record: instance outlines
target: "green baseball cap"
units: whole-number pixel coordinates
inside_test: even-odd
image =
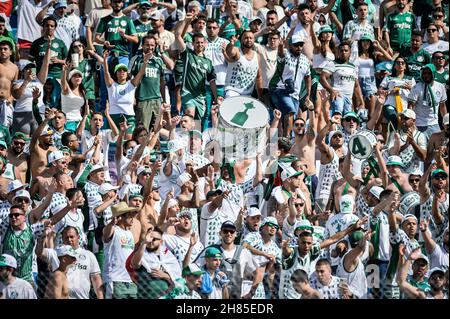
[[[358,116],[355,112],[351,111],[350,111],[346,113],[345,113],[343,117],[341,118],[346,119],[352,117],[356,119],[359,124],[359,120],[360,121]]]
[[[13,135],[13,139],[22,139],[26,141],[30,140],[30,139],[27,134],[26,134],[22,132],[17,132]]]
[[[359,242],[364,236],[364,232],[361,230],[357,230],[349,235],[349,241],[352,246],[353,246],[359,243]]]
[[[15,50],[16,45],[14,41],[9,37],[4,36],[0,36],[0,43],[6,42],[11,45],[11,49],[14,54]]]
[[[374,38],[369,34],[363,34],[365,35],[361,36],[360,41],[367,40],[373,42],[374,40]]]
[[[145,5],[150,7],[152,6],[150,2],[146,0],[141,0],[143,1],[140,1],[139,7],[145,6]]]
[[[193,263],[191,264],[190,264],[184,268],[183,268],[182,272],[182,276],[200,276],[204,273],[203,272],[199,266],[197,264]]]
[[[72,154],[72,150],[68,147],[67,146],[63,146],[58,149],[63,153],[67,153]]]
[[[6,150],[8,147],[7,143],[3,140],[0,140],[0,146],[4,147]]]
[[[448,175],[446,171],[442,169],[439,168],[439,169],[434,170],[431,175],[432,179],[433,178],[439,174],[442,174],[446,176],[444,177],[448,177]]]
[[[114,73],[116,73],[118,71],[123,69],[124,70],[127,72],[128,72],[128,66],[122,63],[121,63],[117,65],[116,65],[114,69]]]
[[[334,33],[332,29],[329,25],[324,25],[320,28],[319,32],[319,36],[322,32],[323,33],[327,32]]]
[[[222,258],[223,256],[221,252],[218,248],[214,247],[210,247],[206,249],[205,254],[205,258]]]
[[[137,197],[138,198],[142,199],[143,201],[144,199],[145,198],[141,195],[137,193],[129,195],[129,200],[130,200]]]

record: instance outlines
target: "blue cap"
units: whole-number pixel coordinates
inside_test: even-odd
[[[391,73],[392,71],[393,66],[393,62],[391,61],[383,61],[385,62],[378,63],[376,66],[376,72],[386,71],[387,72]]]
[[[62,7],[68,8],[67,7],[67,2],[63,0],[64,1],[59,1],[54,5],[54,9],[56,10]]]

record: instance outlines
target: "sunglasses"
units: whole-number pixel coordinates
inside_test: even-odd
[[[439,176],[435,176],[434,179],[439,180],[444,180],[447,178],[443,175],[437,175]]]
[[[270,227],[278,229],[280,227],[278,225],[271,223],[266,223],[265,225]]]
[[[10,216],[8,217],[12,218],[15,217],[13,218],[17,218],[21,216],[24,216],[24,214],[14,213],[12,213],[8,215]]]
[[[415,183],[420,181],[420,179],[418,178],[414,179],[409,179],[410,184],[411,183]]]
[[[295,203],[295,207],[303,207],[305,205],[302,201],[301,203]]]
[[[434,275],[430,277],[430,279],[435,280],[444,280],[444,275],[438,274],[439,275]]]
[[[232,234],[233,234],[237,231],[229,229],[224,229],[221,231],[225,234],[229,234],[227,233]]]
[[[435,56],[434,59],[439,60],[443,60],[446,58],[443,56]]]
[[[23,146],[27,143],[23,142],[14,141],[14,145],[19,146]]]
[[[294,126],[297,127],[305,127],[305,124],[303,123],[295,123]]]
[[[428,34],[429,33],[435,32],[438,30],[436,29],[427,29]]]
[[[354,118],[352,117],[351,117],[347,118],[344,120],[347,122],[353,122],[351,121],[356,122],[358,121]]]
[[[342,138],[343,136],[339,134],[336,134],[331,137],[333,138]]]
[[[16,198],[15,201],[19,203],[26,202],[27,203],[30,201],[26,198]]]
[[[297,47],[303,46],[304,44],[305,43],[302,42],[298,43],[292,44],[292,46]]]
[[[433,15],[434,20],[435,19],[439,19],[444,17],[444,15]]]

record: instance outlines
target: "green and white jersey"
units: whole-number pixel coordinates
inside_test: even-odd
[[[303,257],[299,256],[298,248],[294,248],[291,254],[287,258],[283,257],[282,262],[282,268],[280,278],[279,299],[300,299],[301,294],[297,293],[293,286],[292,287],[291,277],[295,270],[300,269],[304,270],[310,276],[314,270],[311,266],[311,263],[319,257],[321,249],[320,247],[320,243],[317,242],[312,245],[311,249],[307,255]]]
[[[402,169],[404,173],[410,173],[419,169],[420,169],[423,162],[418,156],[411,144],[407,142],[408,137],[407,133],[400,129],[397,133],[398,133],[400,137],[400,147],[403,148],[398,154],[402,160],[403,163],[405,163],[403,169]],[[416,129],[413,133],[413,139],[421,149],[427,149],[427,136],[422,132]],[[388,140],[393,142],[391,148],[394,144],[394,132],[390,132],[392,136]]]
[[[295,56],[286,50],[284,58],[277,58],[277,68],[273,77],[270,81],[269,86],[271,88],[275,88],[285,89],[285,80],[292,79],[294,82],[295,91],[289,95],[293,98],[299,100],[299,96],[302,86],[303,80],[305,76],[310,76],[310,60],[303,54],[298,55],[300,56]]]
[[[124,15],[119,16],[121,17],[117,17],[110,15],[101,19],[97,29],[97,34],[103,34],[105,41],[109,41],[111,45],[116,46],[110,50],[115,53],[124,56],[128,56],[130,52],[129,49],[129,43],[119,34],[118,30],[122,28],[125,32],[125,34],[130,36],[136,34],[136,29],[131,19]]]
[[[2,295],[2,299],[37,299],[37,297],[33,287],[29,282],[19,278],[16,278],[12,283],[6,284],[0,281],[0,294]]]
[[[369,218],[370,227],[373,233],[371,240],[374,250],[371,259],[383,261],[389,261],[390,253],[389,230],[388,214],[383,211],[377,215],[371,214]]]
[[[152,57],[148,62],[145,71],[144,76],[138,86],[136,90],[136,97],[139,102],[151,100],[161,100],[160,85],[161,77],[165,76],[164,75],[164,63],[162,59],[153,55]],[[131,59],[130,64],[131,74],[135,77],[139,72],[140,68],[141,68],[144,61],[142,56],[144,55],[140,54],[135,56]]]
[[[412,87],[414,87],[416,83],[413,77],[406,75],[402,78],[391,76],[386,76],[379,85],[380,87],[390,91],[398,87],[399,89],[399,93],[402,103],[403,109],[406,109],[408,104],[408,95],[410,94],[410,90],[402,87],[403,85],[408,84]],[[386,96],[385,105],[389,105],[394,106],[396,105],[395,100],[395,95],[390,94]]]
[[[229,40],[225,39],[221,37],[217,37],[214,41],[209,40],[204,52],[205,56],[211,60],[215,71],[216,77],[216,85],[224,85],[227,71],[227,63],[223,54],[222,47],[224,45],[228,45]],[[206,84],[209,85],[209,83]]]
[[[448,65],[447,65],[442,72],[440,72],[436,71],[435,76],[435,81],[436,81],[445,85],[448,85],[449,81],[449,69]]]
[[[47,218],[47,219],[54,215],[66,207],[68,203],[67,197],[63,194],[59,192],[55,192],[52,197],[50,204],[44,213],[42,218]]]
[[[332,84],[332,88],[344,95],[349,97],[353,97],[355,83],[358,79],[358,68],[353,64],[349,62],[347,63],[337,60],[331,61],[322,69],[322,72],[325,72],[331,75]]]
[[[95,92],[94,73],[95,75],[96,69],[96,61],[93,59],[83,59],[83,60],[79,62],[79,66],[76,69],[80,70],[83,74],[83,76],[82,83],[86,91],[86,97],[88,100],[91,99],[96,99]]]
[[[446,194],[446,199],[442,202],[438,201],[438,209],[440,213],[445,217],[440,227],[435,223],[432,211],[432,205],[434,198],[434,193],[431,193],[426,201],[420,205],[420,220],[431,219],[428,228],[431,233],[433,238],[436,242],[440,242],[444,233],[443,229],[448,225],[448,214],[447,214],[449,206],[449,194]],[[420,233],[419,239],[422,243],[422,234]]]
[[[402,49],[410,46],[412,31],[416,29],[415,20],[415,15],[409,12],[401,13],[397,11],[391,13],[385,18],[385,22],[383,31],[389,32],[390,44],[393,50],[398,51]]]
[[[402,54],[408,65],[409,66],[410,74],[414,78],[416,82],[420,81],[421,77],[421,70],[424,65],[431,63],[431,56],[427,51],[423,49],[419,49],[419,51],[414,54],[412,53],[411,52],[409,48],[406,48]]]
[[[203,206],[201,210],[200,223],[200,234],[199,238],[201,243],[206,247],[213,245],[220,244],[221,238],[219,233],[221,228],[222,223],[226,221],[228,217],[227,213],[221,208],[216,209],[214,212],[210,213],[208,210],[210,203],[208,203]]]
[[[174,235],[164,234],[163,237],[164,245],[177,259],[181,267],[190,245],[189,239],[184,238],[176,234]],[[195,245],[192,250],[191,258],[189,262],[192,263],[203,250],[204,248],[203,244],[199,240]]]
[[[33,269],[33,262],[35,242],[43,233],[45,227],[43,223],[36,223],[32,225],[26,224],[26,229],[19,231],[14,231],[9,225],[9,219],[3,220],[0,226],[0,244],[2,253],[9,254],[17,259],[17,263],[16,276],[29,282],[33,281],[33,277],[32,273]]]
[[[313,278],[311,278],[310,283],[312,288],[319,291],[323,297],[323,299],[341,299],[340,296],[340,290],[339,286],[340,278],[335,276],[331,276],[331,280],[329,284],[329,285],[326,286],[321,283],[320,282],[316,276],[313,276]]]
[[[98,227],[98,223],[96,215],[94,211],[95,208],[100,205],[103,201],[101,196],[98,190],[100,186],[90,181],[87,181],[84,187],[84,192],[88,202],[89,212],[90,217],[89,224],[89,230],[93,230]]]
[[[140,49],[141,49],[141,44],[142,38],[148,34],[146,33],[152,29],[151,21],[150,20],[146,23],[145,23],[138,19],[139,20],[134,20],[133,23],[135,27],[139,42],[137,44],[133,44],[133,47],[132,52],[135,53]]]
[[[263,244],[261,248],[262,251],[268,254],[275,256],[275,264],[281,265],[282,263],[282,252],[280,248],[275,242],[276,241],[272,240],[267,244]]]
[[[236,31],[236,30],[235,26],[231,23],[228,24],[224,29],[222,35],[222,37],[228,40],[229,40],[234,36],[238,36],[242,34],[244,30],[249,30],[249,22],[247,18],[245,17],[240,17],[241,24],[242,24],[240,29]],[[226,22],[228,17],[222,17],[224,18],[220,18],[219,23],[220,27],[221,26]],[[236,46],[240,47],[240,43],[238,40]]]
[[[45,37],[41,37],[33,42],[30,49],[30,57],[33,58],[36,64],[37,70],[41,69],[43,61],[46,51],[48,47],[48,41]],[[63,60],[66,59],[68,51],[66,46],[63,41],[57,38],[53,38],[51,44],[50,57],[56,57]],[[48,76],[53,77],[57,79],[61,79],[62,64],[58,64],[50,62]]]
[[[183,65],[182,82],[182,87],[195,97],[204,97],[206,93],[205,81],[210,82],[216,79],[214,68],[210,59],[206,57],[198,55],[192,50],[186,48],[186,50],[181,53],[181,60]]]
[[[434,106],[432,97],[428,90],[427,91],[424,82],[420,82],[415,85],[408,96],[408,101],[414,102],[416,103],[414,111],[416,112],[416,126],[438,125],[438,116],[439,104],[447,102],[447,97],[445,85],[436,81],[432,81],[431,90],[434,96]]]
[[[225,91],[232,91],[241,95],[247,96],[251,96],[254,88],[259,67],[258,56],[256,52],[253,52],[253,56],[249,61],[245,56],[240,48],[240,57],[237,61],[228,64],[227,73],[225,83]]]
[[[368,22],[367,20],[362,23],[361,23],[357,20],[353,20],[346,23],[343,33],[343,40],[358,40],[364,35],[369,35],[373,38],[375,38],[374,29],[373,25]]]

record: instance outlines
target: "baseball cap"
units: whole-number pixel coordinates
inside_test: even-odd
[[[120,70],[126,70],[124,71],[128,72],[128,66],[122,63],[120,63],[116,65],[114,69],[114,73],[115,73]]]
[[[255,207],[251,207],[248,209],[247,216],[248,217],[261,216],[261,210],[260,212],[259,208]]]
[[[146,166],[142,166],[138,167],[137,171],[137,175],[140,175],[142,173],[151,173],[152,171],[150,167]]]
[[[26,198],[30,201],[31,201],[31,197],[28,191],[23,189],[19,190],[18,190],[13,198],[13,202],[16,198]]]
[[[261,224],[260,228],[261,228],[266,225],[271,225],[276,226],[277,229],[279,227],[278,222],[276,218],[271,216],[269,216],[265,218],[264,219]]]
[[[165,18],[164,15],[159,11],[157,11],[152,14],[151,13],[150,19],[153,20],[163,20],[164,22]]]
[[[71,149],[66,146],[63,146],[59,148],[59,152],[60,150],[63,154],[65,153],[69,153],[71,156],[72,152]]]
[[[448,175],[446,171],[442,169],[439,168],[439,169],[434,170],[431,175],[432,179],[433,178],[439,174],[442,174],[446,176],[444,177],[448,177]]]
[[[298,35],[294,35],[290,38],[289,43],[292,44],[300,43],[304,43],[305,41],[303,36],[296,34]]]
[[[322,33],[329,32],[334,33],[332,29],[329,25],[324,25],[320,28],[319,32],[319,36]]]
[[[435,267],[431,269],[429,275],[430,278],[434,273],[443,273],[441,274],[445,275],[445,271],[442,269],[438,267]]]
[[[4,140],[0,140],[0,146],[1,146],[5,149],[9,148],[8,147],[8,146]]]
[[[189,173],[185,172],[181,174],[180,174],[178,178],[177,179],[177,185],[181,187],[182,186],[190,180],[191,180],[192,176]]]
[[[201,6],[200,2],[196,1],[190,1],[188,5],[188,8],[191,8],[196,6],[197,7],[201,8]],[[234,1],[230,1],[230,3],[232,2]]]
[[[329,134],[329,140],[331,140],[333,136],[337,134],[338,135],[344,136],[343,135],[343,133],[339,130],[335,130],[337,131],[331,131]]]
[[[218,189],[214,190],[210,190],[206,195],[206,198],[210,198],[209,197],[217,195],[221,195],[223,193],[222,190]]]
[[[175,206],[176,205],[178,205],[178,201],[175,199],[173,198],[168,201],[168,204],[167,208],[169,209]]]
[[[296,234],[297,230],[300,230],[301,232],[306,231],[313,233],[314,231],[314,229],[310,221],[308,220],[300,220],[295,223],[294,230],[294,234]]]
[[[0,266],[5,267],[10,267],[16,269],[17,267],[17,263],[16,258],[8,254],[3,254],[1,255],[0,256]]]
[[[13,135],[13,139],[22,139],[26,141],[30,140],[30,139],[27,134],[26,134],[22,132],[17,132]]]
[[[404,165],[402,160],[399,156],[393,155],[391,156],[389,156],[387,162],[386,161],[386,166],[392,166],[394,165],[403,167]]]
[[[345,214],[349,214],[353,213],[354,208],[355,204],[355,201],[352,195],[348,194],[346,194],[341,197],[339,205],[340,209],[340,212]]]
[[[287,167],[289,168],[284,169],[282,173],[281,174],[281,179],[283,182],[287,180],[289,178],[295,177],[300,175],[303,174],[303,171],[297,171],[293,168],[291,167]]]
[[[29,185],[27,184],[23,184],[19,179],[18,181],[17,179],[12,181],[8,184],[7,191],[9,193],[10,193],[16,190],[27,187]]]
[[[133,193],[135,194],[130,194],[129,196],[129,200],[130,200],[137,197],[143,200],[144,200],[144,198],[141,194],[137,193]]]
[[[364,232],[362,230],[359,230],[355,231],[348,236],[351,246],[353,246],[360,242],[360,241],[364,236]]]
[[[427,264],[429,264],[429,260],[427,256],[423,254],[421,254],[416,260],[422,259],[425,260]]]
[[[348,118],[355,118],[359,124],[360,120],[358,116],[355,112],[351,111],[347,112],[343,115],[343,118],[344,120]]]
[[[416,114],[413,110],[409,109],[405,109],[404,111],[399,114],[402,115],[408,118],[412,119],[416,119]]]
[[[105,172],[108,168],[107,167],[102,165],[103,164],[97,164],[93,165],[91,170],[90,173],[92,173],[99,170],[104,170]]]
[[[2,43],[7,42],[11,47],[11,49],[14,53],[15,51],[15,49],[16,45],[12,39],[10,37],[0,36],[0,43]]]
[[[40,136],[53,135],[54,133],[53,129],[50,126],[46,125],[40,135]]]
[[[139,7],[145,6],[145,5],[150,7],[152,6],[149,1],[143,0],[141,1],[140,2]]]
[[[200,276],[204,273],[203,272],[200,267],[196,264],[194,263],[192,263],[187,266],[183,268],[182,272],[182,276]]]
[[[49,153],[48,158],[48,164],[50,164],[58,160],[65,158],[63,153],[60,151],[59,150]]]
[[[236,230],[236,226],[235,225],[232,221],[228,220],[224,222],[223,222],[221,226],[221,230],[224,229],[232,229]]]
[[[379,199],[380,199],[380,195],[381,193],[384,189],[382,187],[378,186],[373,186],[369,191],[372,195]]]
[[[404,214],[401,224],[402,224],[410,218],[412,218],[416,220],[417,223],[417,217],[415,215],[411,214],[406,214],[405,216]]]
[[[179,150],[184,148],[186,146],[183,140],[179,139],[175,140],[170,140],[167,144],[167,152],[175,152]]]
[[[73,69],[73,70],[69,72],[68,77],[68,79],[71,79],[75,74],[79,74],[83,79],[83,73],[80,71],[76,69]]]
[[[360,41],[365,40],[367,40],[373,42],[374,40],[374,38],[369,34],[365,34],[361,36]]]
[[[189,209],[185,209],[181,210],[181,211],[177,213],[177,218],[186,217],[190,219],[192,219],[192,214]]]
[[[393,64],[393,62],[391,61],[383,61],[385,62],[378,63],[375,68],[376,72],[382,72],[382,71],[390,73],[392,72]]]
[[[449,113],[446,113],[443,118],[443,125],[449,125],[450,120],[449,119]]]
[[[423,171],[421,169],[417,168],[414,169],[414,170],[409,173],[409,175],[423,176]]]
[[[73,248],[69,245],[63,245],[55,249],[58,257],[65,256],[70,256],[76,259],[77,259],[77,254]]]
[[[205,258],[222,258],[222,254],[220,250],[218,248],[214,247],[208,247],[205,252]]]
[[[203,139],[203,137],[202,133],[198,130],[190,130],[189,132],[189,136],[196,137],[200,137],[198,138]]]
[[[113,186],[112,184],[108,183],[104,183],[98,188],[98,192],[102,195],[103,195],[107,194],[109,191],[113,190],[116,190],[120,188],[119,186]]]
[[[251,18],[249,22],[250,23],[255,22],[253,21],[258,21],[258,20],[262,23],[263,22],[262,19],[257,16],[255,16]]]
[[[54,6],[54,8],[55,10],[60,8],[63,7],[67,8],[67,2],[65,1],[58,1]]]

